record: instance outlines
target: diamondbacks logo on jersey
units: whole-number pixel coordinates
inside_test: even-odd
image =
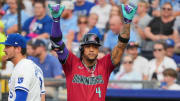
[[[23,77],[19,77],[18,80],[18,84],[21,84],[23,82],[24,78]]]
[[[87,77],[80,75],[74,75],[72,82],[75,83],[79,83],[87,85],[91,85],[102,84],[104,83],[104,81],[101,75],[100,75],[93,77]]]

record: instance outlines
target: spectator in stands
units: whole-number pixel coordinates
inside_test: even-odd
[[[27,55],[28,60],[29,59],[34,58],[34,54],[33,43],[34,43],[36,39],[32,39],[28,41],[27,44],[27,53],[26,51]]]
[[[1,0],[1,6],[0,6],[3,11],[7,12],[9,8],[8,1],[11,1],[9,0]]]
[[[24,0],[23,2],[25,6],[25,13],[26,11],[29,16],[33,16],[34,14],[33,10],[34,12],[33,4],[35,0]]]
[[[72,51],[76,56],[78,54],[79,50],[79,48],[80,42],[83,36],[88,32],[87,23],[87,17],[85,16],[79,16],[78,19],[78,23],[79,31],[74,33],[70,33],[67,37],[67,48],[71,50],[72,50]]]
[[[106,3],[106,0],[98,0],[98,5],[96,5],[93,7],[92,8],[90,12],[90,13],[94,13],[98,15],[99,18],[96,27],[97,25],[97,27],[103,35],[105,30],[105,29],[107,22],[108,22],[111,9],[112,6],[110,4]]]
[[[119,16],[120,14],[120,7],[116,5],[113,5],[110,12],[109,18],[110,20],[112,16]],[[109,20],[106,25],[105,34],[109,29],[110,25],[109,24]]]
[[[59,21],[61,21],[60,26],[62,30],[63,28],[62,32],[63,36],[63,40],[66,44],[67,40],[67,35],[70,34],[71,34],[78,30],[77,25],[77,21],[78,17],[73,14],[73,12],[74,6],[72,1],[62,1],[62,2],[61,4],[65,6],[65,8],[63,12],[62,13],[61,18],[63,18]]]
[[[161,17],[157,17],[153,18],[146,28],[145,27],[145,32],[146,40],[148,43],[147,42],[147,47],[148,47],[152,50],[148,50],[147,54],[151,54],[152,56],[152,51],[153,41],[160,40],[162,39],[165,40],[169,38],[171,38],[176,41],[178,37],[178,33],[175,31],[173,29],[174,24],[175,20],[173,16],[172,15],[172,5],[170,3],[166,3],[162,6],[161,11]]]
[[[33,59],[35,60],[31,59],[42,69],[44,77],[47,78],[58,78],[56,79],[62,78],[62,67],[57,58],[53,56],[47,52],[47,46],[45,40],[46,39],[36,39],[33,44],[32,47],[33,45],[34,52],[34,56],[38,58],[39,59]]]
[[[175,44],[174,40],[170,39],[169,39],[165,40],[165,42],[166,46],[165,44],[166,48],[166,55],[169,57],[173,58],[177,65],[180,64],[180,55],[176,54],[175,51]]]
[[[96,5],[95,4],[86,0],[76,0],[74,4],[75,8],[74,9],[74,14],[78,16],[82,15],[87,16],[89,16],[89,13],[92,7]]]
[[[176,20],[173,28],[176,31],[176,33],[179,33],[179,38],[177,38],[177,41],[180,41],[180,16],[176,17]],[[176,42],[176,43],[178,43]],[[178,40],[179,39],[179,40]]]
[[[150,16],[157,17],[161,16],[160,15],[159,8],[160,10],[159,3],[160,0],[149,0],[150,6],[149,12]]]
[[[120,33],[122,29],[123,26],[121,20],[119,16],[112,16],[110,19],[109,23],[110,25],[110,30],[108,31],[104,41],[104,48],[105,46],[104,50],[108,52],[109,51],[110,51],[114,48],[118,41],[118,33]]]
[[[46,8],[45,1],[41,0],[36,0],[38,1],[35,1],[33,5],[34,7],[34,16],[26,20],[23,26],[23,30],[22,34],[27,36],[27,37],[31,39],[32,38],[49,38],[49,34],[51,33],[52,20],[51,19],[46,13]]]
[[[9,0],[8,2],[9,8],[9,12],[8,12],[4,15],[2,19],[5,25],[5,30],[6,34],[9,34],[18,32],[18,19],[17,21],[18,17],[17,12],[18,12],[17,9],[18,8],[17,1],[19,0]],[[20,4],[22,9],[21,12],[21,25],[23,25],[25,21],[28,17],[28,16],[24,11],[25,7],[22,1],[23,0],[20,0]]]
[[[113,80],[118,80],[133,81],[139,81],[143,80],[142,77],[143,76],[139,73],[135,71],[134,71],[133,67],[134,63],[133,58],[131,55],[126,55],[123,57],[122,64],[124,68],[124,71],[120,71],[115,75]],[[141,88],[141,85],[135,84],[113,84],[113,86],[111,87],[116,88],[126,88],[130,89]]]
[[[56,57],[52,55],[47,52],[47,45],[45,41],[46,40],[40,39],[36,39],[33,43],[34,54],[36,58],[32,58],[30,59],[34,61],[32,62],[34,62],[41,68],[43,72],[44,78],[48,78],[61,79],[62,77],[62,66],[59,61],[57,57],[56,59]],[[55,95],[55,88],[51,87],[46,87],[46,94],[51,97],[55,97],[56,93]]]
[[[128,0],[109,0],[109,3],[114,6],[115,5],[127,4],[128,2]],[[133,2],[138,2],[138,0],[133,0]]]
[[[116,16],[120,15],[120,10],[119,6],[115,5],[114,4],[111,8],[110,15],[110,19],[112,16]]]
[[[153,49],[153,53],[155,58],[150,61],[149,64],[149,80],[155,79],[161,81],[163,81],[163,75],[162,73],[165,69],[170,68],[174,69],[175,71],[177,68],[177,66],[175,62],[172,58],[167,57],[165,53],[165,46],[163,42],[159,41],[158,41],[154,44]]]
[[[166,69],[163,71],[164,81],[166,84],[166,85],[162,87],[163,89],[170,90],[180,90],[180,85],[176,84],[177,73],[174,69],[168,68],[170,69]]]
[[[127,46],[126,53],[132,56],[133,58],[134,63],[133,64],[133,70],[138,73],[142,76],[143,80],[148,80],[148,68],[149,68],[148,64],[148,60],[145,58],[139,55],[138,54],[138,50],[139,44],[135,42],[129,42]],[[124,67],[120,67],[120,71],[123,71],[124,69]]]
[[[87,32],[91,33],[95,33],[100,39],[101,40],[103,40],[103,36],[100,32],[98,28],[97,29],[96,24],[98,20],[98,15],[94,13],[91,13],[88,17],[88,21],[87,26],[89,31]]]
[[[178,0],[160,0],[160,6],[161,6],[167,2],[171,3],[171,4],[173,8],[173,13],[174,17],[176,17],[180,15],[180,1]]]
[[[144,28],[148,25],[152,18],[151,18],[147,12],[149,7],[148,1],[147,3],[145,0],[140,0],[138,4],[137,14],[133,20],[133,24],[134,24],[133,28],[135,29],[136,37],[137,37],[137,41],[140,45],[142,50],[146,50],[144,49],[146,46],[145,42],[146,43],[144,39],[145,39],[145,35]]]

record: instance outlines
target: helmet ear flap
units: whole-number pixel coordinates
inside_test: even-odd
[[[84,50],[83,46],[80,46],[79,48],[81,55]]]
[[[80,60],[82,60],[82,56],[84,52],[84,50],[83,46],[80,46],[79,51],[80,49]]]

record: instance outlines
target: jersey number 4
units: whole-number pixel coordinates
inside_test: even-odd
[[[96,87],[96,93],[99,94],[99,98],[101,98],[101,91],[99,86],[97,89]]]

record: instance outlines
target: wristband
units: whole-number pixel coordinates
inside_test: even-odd
[[[128,39],[124,38],[122,38],[119,34],[118,36],[118,40],[123,43],[128,43],[129,39],[128,37]]]
[[[58,42],[62,40],[62,37],[50,37],[50,39],[54,42]]]

